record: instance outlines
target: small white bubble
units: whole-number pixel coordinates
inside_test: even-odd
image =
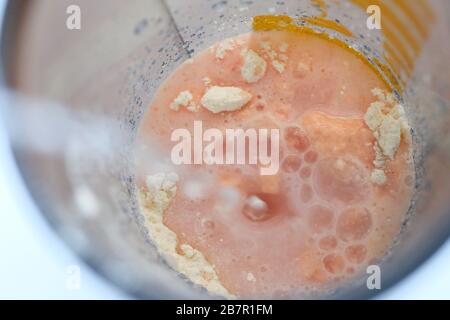
[[[85,217],[92,218],[97,217],[99,209],[99,205],[96,197],[89,187],[83,185],[75,188],[74,194],[75,201],[79,208],[81,212]]]

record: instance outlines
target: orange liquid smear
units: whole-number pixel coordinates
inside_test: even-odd
[[[364,122],[363,117],[369,106],[375,99],[371,93],[372,88],[388,90],[383,81],[358,57],[336,44],[311,35],[281,31],[263,31],[239,36],[234,39],[238,44],[220,60],[215,55],[215,46],[198,54],[191,63],[185,63],[175,70],[155,95],[140,127],[136,156],[139,183],[145,180],[145,176],[169,169],[178,173],[180,178],[176,195],[164,216],[164,224],[176,233],[180,244],[186,243],[199,250],[214,267],[224,287],[239,297],[284,297],[297,290],[307,294],[311,288],[324,291],[338,286],[365,271],[366,266],[384,256],[399,233],[411,200],[413,169],[409,139],[403,139],[395,159],[386,162],[387,183],[379,187],[369,181],[374,165],[373,134]],[[203,120],[203,128],[280,128],[280,170],[276,176],[261,176],[255,165],[191,165],[171,166],[169,158],[174,143],[169,140],[174,129],[185,128],[192,132],[194,120]],[[189,90],[197,104],[207,89],[204,77],[210,78],[211,85],[239,87],[251,93],[254,98],[239,111],[214,114],[203,107],[197,112],[171,110],[169,106],[181,91]],[[266,75],[256,83],[249,84],[243,80],[240,71],[243,61],[240,53],[243,48],[252,49],[267,60]],[[273,49],[288,43],[286,67],[282,74],[275,70],[260,48],[260,42],[270,42]],[[247,200],[256,196],[267,205],[254,209]],[[200,184],[201,196],[192,196],[194,181]],[[154,149],[160,155],[155,163]],[[255,277],[249,281],[249,272]]]

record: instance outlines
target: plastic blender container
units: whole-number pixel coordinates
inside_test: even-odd
[[[67,9],[73,2],[69,0],[49,1],[16,1],[9,1],[2,40],[4,79],[3,92],[8,95],[10,104],[2,113],[9,125],[12,146],[18,166],[34,199],[45,216],[62,238],[97,271],[125,290],[140,298],[213,298],[203,289],[195,286],[166,265],[159,256],[142,224],[143,219],[138,208],[132,154],[133,143],[140,121],[154,93],[165,78],[184,61],[217,41],[251,31],[253,18],[259,16],[290,16],[294,25],[328,36],[361,55],[387,81],[404,105],[413,131],[414,157],[417,173],[416,193],[404,229],[390,252],[381,264],[383,290],[396,283],[434,253],[450,235],[450,117],[449,113],[450,43],[445,41],[450,28],[450,2],[442,0],[341,1],[293,0],[286,1],[202,0],[137,0],[124,2],[120,0],[78,0],[77,4],[81,10],[81,30],[70,30],[66,27]],[[379,292],[367,289],[364,275],[325,298],[367,298]],[[372,30],[367,27],[367,7],[372,4],[381,8],[382,28]]]

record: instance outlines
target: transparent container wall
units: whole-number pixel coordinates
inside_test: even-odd
[[[417,192],[408,223],[389,256],[382,264],[382,285],[384,289],[399,280],[432,254],[449,235],[450,219],[450,117],[448,110],[450,76],[448,32],[448,2],[419,0],[409,1],[315,1],[303,0],[280,1],[196,0],[186,1],[116,0],[76,1],[81,10],[81,30],[66,29],[67,9],[73,1],[11,1],[6,19],[3,43],[4,61],[10,107],[3,113],[10,127],[13,146],[19,166],[34,198],[55,228],[94,268],[126,290],[141,297],[154,298],[192,298],[207,297],[205,290],[195,287],[168,267],[159,257],[144,228],[137,204],[131,152],[138,125],[155,91],[166,77],[186,59],[217,41],[252,30],[252,18],[259,15],[289,15],[296,25],[309,28],[345,43],[365,57],[393,88],[404,104],[414,132],[415,158],[418,173]],[[363,298],[375,294],[365,286],[365,276],[335,293],[331,298],[352,297]],[[366,23],[368,16],[365,10],[371,4],[380,5],[382,15],[382,30],[368,30]]]

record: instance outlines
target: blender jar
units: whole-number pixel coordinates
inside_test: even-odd
[[[404,106],[413,131],[414,157],[417,176],[415,197],[403,229],[389,255],[381,262],[384,290],[413,270],[432,254],[448,237],[450,229],[449,213],[450,175],[449,165],[450,147],[448,100],[450,44],[444,41],[449,30],[450,6],[447,1],[431,0],[349,1],[288,0],[284,1],[206,0],[135,0],[126,2],[118,0],[77,1],[81,14],[81,30],[71,30],[66,27],[67,9],[73,2],[69,0],[54,1],[9,1],[2,42],[4,75],[4,94],[8,95],[10,104],[3,113],[10,130],[12,148],[28,188],[44,214],[55,229],[93,268],[132,294],[144,298],[212,298],[205,290],[193,284],[173,270],[160,258],[143,224],[143,218],[138,208],[132,153],[133,144],[140,121],[158,87],[175,68],[198,52],[223,39],[254,30],[287,29],[300,29],[319,34],[348,48],[367,62],[381,76]],[[363,276],[323,298],[369,297],[376,293],[367,289]],[[382,29],[367,28],[367,8],[377,4],[381,13]]]

